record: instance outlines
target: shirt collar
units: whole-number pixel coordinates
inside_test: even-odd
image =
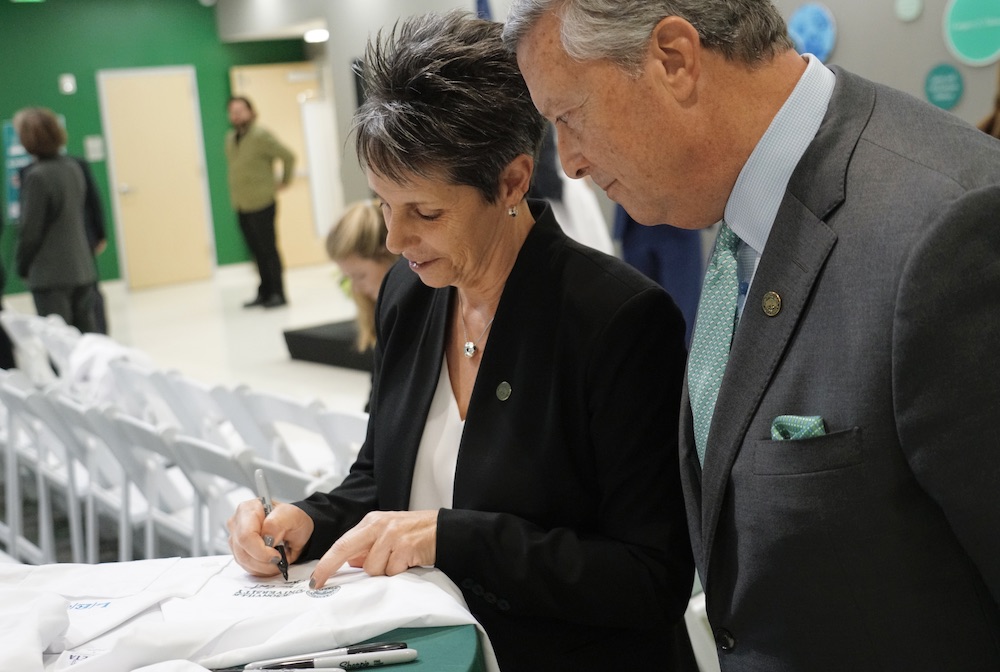
[[[763,250],[793,171],[818,131],[827,110],[837,77],[813,55],[806,53],[807,66],[799,81],[759,141],[739,174],[725,209],[725,221],[736,234],[760,256]]]

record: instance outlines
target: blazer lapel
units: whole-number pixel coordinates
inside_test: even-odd
[[[710,558],[712,545],[730,471],[741,446],[748,427],[782,357],[807,303],[814,284],[836,240],[836,234],[787,193],[780,209],[758,269],[737,330],[721,387],[709,436],[702,481],[703,510],[702,531],[706,559]],[[775,317],[769,317],[762,311],[761,302],[766,292],[776,292],[781,298],[781,310]]]
[[[405,324],[396,325],[400,336],[413,342],[405,363],[394,362],[396,366],[405,365],[409,369],[405,377],[407,383],[396,390],[399,396],[394,408],[383,410],[383,414],[390,415],[394,428],[386,434],[395,438],[404,449],[392,465],[379,469],[383,482],[380,486],[381,506],[386,509],[407,509],[409,505],[413,471],[426,420],[441,372],[445,337],[453,287],[440,290],[427,290],[430,294],[425,314],[417,309]]]
[[[793,173],[767,242],[734,339],[730,358],[721,386],[709,437],[707,454],[701,480],[701,547],[705,564],[709,562],[729,477],[747,430],[765,392],[787,350],[824,265],[835,245],[837,234],[823,221],[844,201],[848,164],[874,105],[874,87],[834,67],[837,83],[823,124]],[[686,480],[698,461],[691,467],[690,406],[687,401],[681,429],[682,463],[688,463]],[[771,318],[762,311],[762,299],[770,291],[781,296],[781,311]],[[689,485],[689,497],[697,490]]]

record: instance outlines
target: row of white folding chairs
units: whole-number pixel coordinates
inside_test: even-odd
[[[367,413],[329,410],[318,402],[307,403],[241,386],[233,390],[222,386],[211,387],[173,372],[157,370],[144,354],[122,346],[104,336],[82,335],[57,317],[41,317],[3,311],[0,316],[4,327],[24,350],[34,352],[36,370],[30,378],[36,387],[59,391],[61,405],[75,401],[92,406],[97,398],[162,431],[171,431],[185,441],[185,434],[239,453],[246,452],[290,468],[290,478],[296,478],[305,470],[327,489],[337,484],[344,478],[367,432]],[[92,457],[81,456],[75,469],[68,469],[51,450],[47,458],[64,466],[37,471],[35,476],[77,492],[73,478],[86,479],[85,472],[76,474]],[[98,481],[88,497],[87,530],[96,529],[95,501],[129,500],[131,492],[109,493],[100,489]],[[21,436],[31,428],[37,435],[19,439],[22,444],[54,444],[59,451],[59,441],[52,438],[54,431],[36,420],[19,430]],[[51,536],[38,534],[40,547],[30,553],[32,558],[52,557]],[[74,559],[82,552],[77,517],[70,515]],[[199,533],[192,536],[192,552],[197,553],[210,542]],[[129,546],[129,526],[120,520],[123,555]],[[96,542],[91,533],[87,541],[87,557],[94,557]],[[211,502],[212,491],[195,488],[195,494]],[[162,515],[154,505],[150,524]],[[63,408],[59,411],[73,418],[73,408]],[[147,527],[147,548],[155,540]],[[61,375],[54,378],[50,361]],[[194,526],[200,529],[201,517],[195,517]],[[102,423],[100,417],[92,417],[89,423]],[[156,438],[146,437],[145,442],[156,444]],[[73,507],[76,498],[70,498],[66,506]],[[52,515],[45,507],[43,520]],[[8,488],[10,500],[16,489]],[[178,502],[165,502],[175,508]]]
[[[264,469],[275,497],[286,501],[297,500],[316,490],[330,488],[332,483],[257,456],[248,450],[237,450],[179,434],[175,428],[159,428],[107,406],[83,406],[55,385],[41,391],[17,371],[0,373],[0,399],[8,416],[7,455],[5,474],[7,514],[0,530],[8,555],[33,563],[56,562],[51,495],[55,493],[65,502],[70,529],[72,561],[97,562],[100,513],[109,513],[118,520],[119,559],[132,559],[132,530],[142,530],[145,557],[159,557],[157,544],[162,538],[187,548],[192,556],[227,551],[224,522],[239,501],[252,497],[253,471]],[[20,473],[32,473],[38,500],[39,528],[33,539],[22,527]]]
[[[369,415],[361,411],[330,409],[318,401],[305,402],[242,385],[232,388],[222,385],[207,385],[176,372],[146,367],[127,359],[118,359],[109,364],[116,390],[113,402],[132,415],[158,426],[174,426],[182,433],[233,448],[249,448],[259,456],[337,483],[346,476],[366,436]]]
[[[182,433],[224,445],[249,447],[265,458],[330,479],[345,477],[366,435],[368,418],[365,412],[329,409],[317,401],[308,403],[242,386],[233,389],[220,385],[210,386],[172,371],[160,371],[145,354],[123,346],[105,336],[89,334],[85,336],[55,315],[44,317],[7,310],[0,312],[0,321],[31,368],[24,371],[39,388],[58,383],[71,395],[86,403],[105,401],[159,426],[175,426]],[[55,364],[58,377],[49,362]]]
[[[36,418],[33,411],[35,387],[22,371],[0,371],[0,410],[3,416],[5,518],[0,526],[0,536],[6,547],[8,555],[16,559],[36,563],[48,561],[55,556],[52,504],[49,494],[52,485],[63,492],[76,489],[76,478],[82,475],[78,469],[67,468],[68,462],[64,453],[52,454],[58,443],[45,423]],[[32,476],[31,480],[25,480],[25,488],[35,488],[38,526],[35,535],[30,535],[24,528],[21,475]],[[82,546],[78,500],[67,501],[72,551],[74,560],[79,558]]]

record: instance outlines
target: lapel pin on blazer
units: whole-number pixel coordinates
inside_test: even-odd
[[[496,389],[496,394],[497,398],[501,401],[505,401],[511,396],[512,390],[511,385],[506,381],[502,381]]]
[[[762,308],[764,313],[769,317],[774,317],[781,311],[781,299],[780,295],[773,291],[769,291],[763,296],[762,303]]]

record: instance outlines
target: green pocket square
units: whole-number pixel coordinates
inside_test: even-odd
[[[825,425],[821,416],[805,416],[783,415],[774,418],[771,427],[771,438],[776,441],[787,440],[799,440],[818,437],[825,435]]]

